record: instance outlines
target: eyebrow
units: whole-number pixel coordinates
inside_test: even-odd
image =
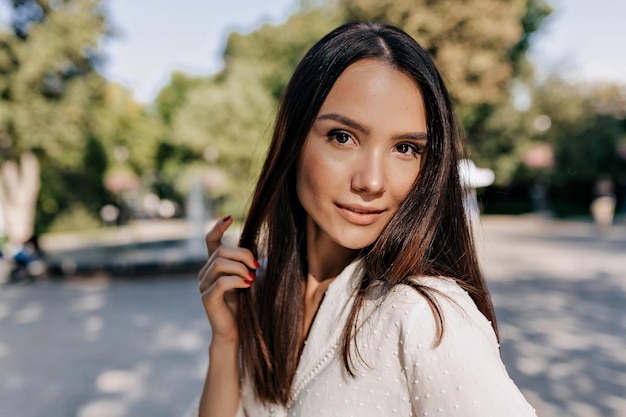
[[[428,140],[428,136],[426,132],[419,132],[415,133],[409,133],[400,135],[394,138],[396,139],[400,139],[400,140],[404,139],[419,140],[423,140],[427,141]]]
[[[357,130],[366,134],[370,133],[369,129],[358,122],[342,115],[335,113],[330,113],[321,115],[316,119],[321,120],[333,120],[337,122],[341,123],[353,129]],[[403,139],[420,140],[427,140],[428,136],[426,132],[417,132],[413,133],[407,133],[396,136],[394,139],[403,140]]]
[[[318,117],[318,120],[333,120],[360,131],[367,134],[369,133],[369,129],[364,126],[356,121],[336,113],[328,113]]]

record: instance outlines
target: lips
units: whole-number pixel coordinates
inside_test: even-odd
[[[372,207],[368,207],[357,205],[353,205],[335,204],[341,216],[349,222],[357,225],[366,226],[375,223],[381,216],[385,210]]]

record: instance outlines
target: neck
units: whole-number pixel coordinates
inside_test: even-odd
[[[333,280],[348,264],[354,260],[359,251],[345,248],[339,245],[322,232],[309,217],[307,220],[307,259],[308,273],[304,301],[304,317],[300,345],[301,349],[326,291]]]
[[[325,281],[334,279],[346,266],[356,258],[359,250],[350,249],[340,246],[319,229],[309,217],[307,220],[307,252],[308,274],[308,281],[314,280],[320,283]]]

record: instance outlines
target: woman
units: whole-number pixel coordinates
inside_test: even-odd
[[[535,414],[506,373],[499,354],[495,319],[490,297],[480,271],[462,203],[462,189],[456,167],[462,150],[454,112],[446,89],[431,59],[411,37],[395,27],[378,24],[355,23],[341,26],[320,40],[300,62],[283,96],[267,158],[261,172],[238,248],[222,245],[220,239],[232,222],[230,215],[218,222],[206,237],[210,258],[199,274],[202,299],[211,327],[210,362],[198,412],[199,416],[386,416],[390,415],[531,416]]]

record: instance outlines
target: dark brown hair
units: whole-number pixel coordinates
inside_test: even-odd
[[[263,275],[250,289],[239,293],[238,324],[240,337],[243,373],[250,379],[260,401],[288,404],[300,352],[299,339],[303,325],[304,293],[307,273],[305,227],[306,215],[297,197],[295,189],[296,165],[305,140],[323,102],[337,79],[348,66],[362,59],[379,59],[411,77],[421,89],[427,114],[428,147],[426,160],[418,178],[392,219],[375,242],[362,251],[363,276],[343,337],[343,362],[352,375],[351,349],[357,318],[365,296],[374,283],[383,282],[386,289],[401,284],[409,285],[427,298],[439,323],[438,344],[443,334],[444,319],[430,289],[410,279],[417,276],[452,277],[468,290],[479,309],[492,323],[497,332],[492,304],[478,264],[471,234],[462,205],[462,191],[457,165],[463,147],[452,103],[440,75],[428,54],[405,32],[390,25],[363,23],[350,23],[337,28],[315,44],[299,63],[283,95],[267,157],[260,175],[239,244],[267,260]]]

